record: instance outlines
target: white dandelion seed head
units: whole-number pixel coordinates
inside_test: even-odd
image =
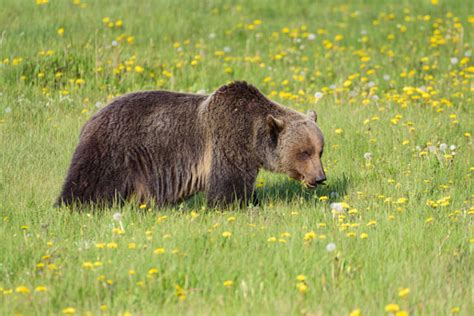
[[[316,92],[314,95],[315,98],[318,99],[322,98],[323,97],[323,93],[319,92]]]
[[[95,107],[100,108],[102,105],[102,103],[98,101],[98,102],[95,103]]]
[[[5,113],[11,113],[12,110],[11,107],[6,107],[8,108],[5,108],[4,112],[5,110]]]
[[[372,158],[372,153],[368,152],[367,151],[364,155],[364,159],[369,160],[373,159]]]
[[[457,57],[454,57],[450,58],[450,60],[451,64],[456,65],[459,61]]]
[[[361,33],[361,35],[367,35],[367,31],[366,30],[362,30]]]
[[[445,152],[448,147],[448,145],[444,143],[442,143],[441,145],[440,143],[439,149],[444,152]]]
[[[117,212],[113,214],[113,219],[118,222],[121,221],[122,217],[122,214],[118,212]]]
[[[312,33],[311,32],[308,36],[308,40],[311,41],[315,40],[316,39],[316,35]]]
[[[211,33],[208,35],[209,39],[213,39],[217,36],[216,35],[215,33]]]
[[[467,51],[463,54],[467,57],[471,57],[472,55],[472,51],[470,50]]]
[[[331,242],[332,243],[328,243],[326,246],[326,251],[329,252],[333,252],[336,248],[336,244]]]
[[[390,76],[386,74],[384,76],[383,74],[383,79],[386,81],[390,80]]]
[[[378,95],[374,95],[370,98],[372,98],[372,100],[377,101],[379,100],[379,96]]]
[[[231,52],[231,48],[229,46],[225,46],[223,49],[223,51],[227,53]]]
[[[415,147],[417,151],[421,151],[421,147],[419,146],[417,146]]]
[[[371,81],[368,83],[368,87],[371,88],[375,86],[375,82]]]
[[[336,86],[337,85],[334,84],[330,85],[330,89],[334,90],[335,88],[336,90]]]
[[[114,47],[118,46],[118,42],[115,40],[114,39],[111,43],[112,46]]]
[[[448,148],[452,151],[456,150],[457,147],[454,145],[452,145]]]
[[[337,203],[335,202],[330,204],[330,208],[334,211],[338,213],[340,213],[344,211],[344,208],[342,204],[341,203]]]
[[[436,146],[430,146],[427,148],[429,152],[436,152]]]

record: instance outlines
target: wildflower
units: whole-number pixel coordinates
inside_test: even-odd
[[[304,236],[304,241],[310,241],[316,238],[316,233],[313,231],[311,231],[307,233]]]
[[[68,307],[62,310],[63,314],[68,315],[74,315],[76,311],[76,309],[72,307]]]
[[[298,275],[296,278],[296,280],[300,282],[304,282],[306,280],[306,276],[301,274],[302,275]]]
[[[364,159],[369,160],[373,159],[372,158],[372,153],[368,152],[367,151],[364,155]]]
[[[226,231],[222,233],[222,235],[224,238],[228,238],[232,236],[232,233],[228,231]]]
[[[156,248],[154,251],[155,254],[164,254],[166,252],[165,249],[160,247],[161,248]]]
[[[227,287],[228,288],[233,286],[234,284],[235,283],[231,280],[227,280],[223,282],[224,287]]]
[[[401,290],[400,288],[398,295],[399,293],[399,297],[403,298],[409,295],[410,291],[410,289],[408,288],[402,288]]]
[[[36,292],[46,292],[47,290],[48,289],[44,286],[37,286],[35,289]]]
[[[334,243],[330,243],[326,245],[326,251],[329,252],[333,252],[336,248],[336,244]]]
[[[385,306],[385,310],[386,312],[395,313],[399,311],[400,309],[399,305],[397,304],[389,304]]]
[[[360,239],[364,239],[368,238],[368,234],[366,233],[361,233],[360,235]]]
[[[454,314],[456,314],[460,312],[460,308],[458,307],[452,307],[451,309],[451,313]]]
[[[269,240],[266,241],[271,242],[276,242],[277,240],[277,238],[273,236],[267,239]]]
[[[305,294],[308,290],[309,289],[308,285],[304,282],[298,282],[296,286],[296,287],[301,294]]]
[[[339,135],[343,133],[343,129],[341,128],[337,128],[336,130],[335,128],[335,133]]]
[[[356,310],[352,310],[349,314],[349,316],[361,316],[361,310],[359,309],[354,309]]]
[[[29,288],[28,288],[25,286],[18,286],[15,290],[15,292],[22,294],[28,294],[30,292]]]
[[[82,266],[84,269],[93,269],[93,267],[94,267],[92,262],[84,262]]]
[[[114,242],[109,242],[111,243],[107,243],[107,248],[111,249],[115,249],[118,248],[118,244]]]
[[[395,316],[407,316],[410,314],[406,311],[402,310],[397,312],[396,311]]]
[[[148,271],[148,275],[151,276],[153,276],[157,274],[158,273],[158,269],[156,268],[150,268]]]
[[[60,28],[57,30],[57,34],[60,36],[63,36],[64,34],[64,28]]]
[[[183,301],[187,298],[186,293],[184,289],[178,285],[176,285],[175,288],[175,293],[179,300]]]

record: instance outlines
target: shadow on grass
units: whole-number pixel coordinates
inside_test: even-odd
[[[299,182],[286,179],[283,177],[278,177],[271,180],[262,187],[256,189],[256,195],[259,202],[259,206],[263,206],[273,204],[291,204],[303,202],[311,204],[315,204],[319,202],[319,197],[323,196],[327,196],[330,202],[338,200],[346,194],[350,181],[344,174],[338,177],[333,178],[325,185],[321,185],[313,189],[306,188]],[[179,211],[186,213],[192,210],[204,210],[212,212],[219,211],[225,211],[225,209],[215,208],[207,208],[207,202],[204,193],[199,193],[182,202],[163,206],[155,208],[152,204],[143,209],[138,208],[139,202],[127,201],[124,203],[115,203],[106,207],[76,204],[65,208],[74,211],[96,213],[102,213],[101,211],[108,209],[113,210],[129,208],[144,214],[148,213],[152,209],[156,211],[170,211],[174,212]],[[234,204],[227,207],[228,210],[237,209],[243,209],[240,205]]]
[[[277,203],[281,204],[290,203],[303,200],[304,201],[317,201],[322,196],[327,196],[331,200],[337,200],[346,194],[349,183],[349,179],[343,174],[341,177],[334,178],[325,185],[320,185],[313,189],[306,188],[299,182],[289,180],[283,181],[276,181],[265,186],[257,189],[257,195],[259,198],[261,204]]]

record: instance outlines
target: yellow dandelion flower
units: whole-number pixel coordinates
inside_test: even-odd
[[[92,262],[84,262],[82,265],[83,268],[86,269],[93,269],[94,266]]]
[[[18,286],[17,288],[16,286],[15,292],[22,294],[28,294],[30,291],[28,287],[24,286]]]
[[[316,238],[317,235],[316,234],[314,231],[311,231],[307,233],[304,236],[304,241],[310,241]]]
[[[60,28],[57,30],[57,34],[60,36],[63,36],[64,34],[64,28]]]
[[[36,292],[46,292],[47,290],[48,289],[44,286],[37,286],[35,289]]]
[[[63,314],[68,315],[74,315],[76,311],[76,309],[72,307],[68,307],[62,310]]]
[[[305,294],[309,289],[308,285],[304,282],[298,282],[296,286],[297,290],[302,294]]]
[[[352,310],[349,314],[349,316],[361,316],[361,310],[359,309],[354,309],[356,310]]]
[[[400,288],[398,295],[399,293],[399,297],[403,298],[409,295],[410,293],[410,288],[402,288],[401,290]]]
[[[306,276],[301,274],[297,276],[296,279],[297,281],[302,282],[306,280]]]
[[[166,252],[164,248],[160,247],[161,248],[156,248],[154,251],[155,254],[164,254]]]
[[[223,282],[224,287],[232,287],[234,284],[235,283],[231,280],[227,280]]]
[[[222,235],[224,238],[228,238],[232,236],[232,233],[228,231],[226,231],[222,233]]]
[[[400,308],[398,304],[389,304],[385,306],[385,310],[386,312],[395,313],[401,310],[400,309]]]
[[[267,239],[269,240],[266,241],[271,242],[276,242],[277,240],[277,238],[273,236]]]

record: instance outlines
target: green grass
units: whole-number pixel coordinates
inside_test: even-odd
[[[474,5],[468,1],[454,0],[432,5],[430,1],[300,1],[296,2],[242,1],[231,4],[226,1],[81,1],[86,7],[64,0],[41,5],[29,0],[5,0],[0,11],[0,314],[46,315],[67,313],[88,314],[279,314],[343,315],[359,309],[363,315],[384,315],[387,304],[398,304],[401,310],[417,315],[469,314],[474,308],[472,295],[473,253],[472,219],[473,211],[473,69],[472,56]],[[316,109],[327,144],[323,159],[328,175],[328,185],[311,191],[284,176],[261,172],[258,192],[262,207],[229,211],[205,210],[202,196],[166,209],[144,211],[133,205],[94,212],[53,208],[83,124],[113,96],[140,89],[165,89],[192,92],[203,90],[208,92],[233,79],[247,80],[274,100],[301,111]],[[332,214],[332,202],[346,202],[350,207],[344,214]],[[110,28],[101,20],[106,17],[115,22],[121,18],[123,26]],[[456,145],[455,154],[439,149],[442,144]],[[112,216],[120,211],[124,232]],[[410,294],[400,298],[399,290],[409,288]],[[330,242],[337,246],[331,253],[325,249]],[[322,92],[324,96],[316,101],[314,93]],[[305,275],[305,282],[297,281],[297,275]],[[372,159],[366,161],[364,153],[372,153]],[[223,282],[231,280],[233,285],[225,288]],[[154,251],[164,247],[162,255]]]

